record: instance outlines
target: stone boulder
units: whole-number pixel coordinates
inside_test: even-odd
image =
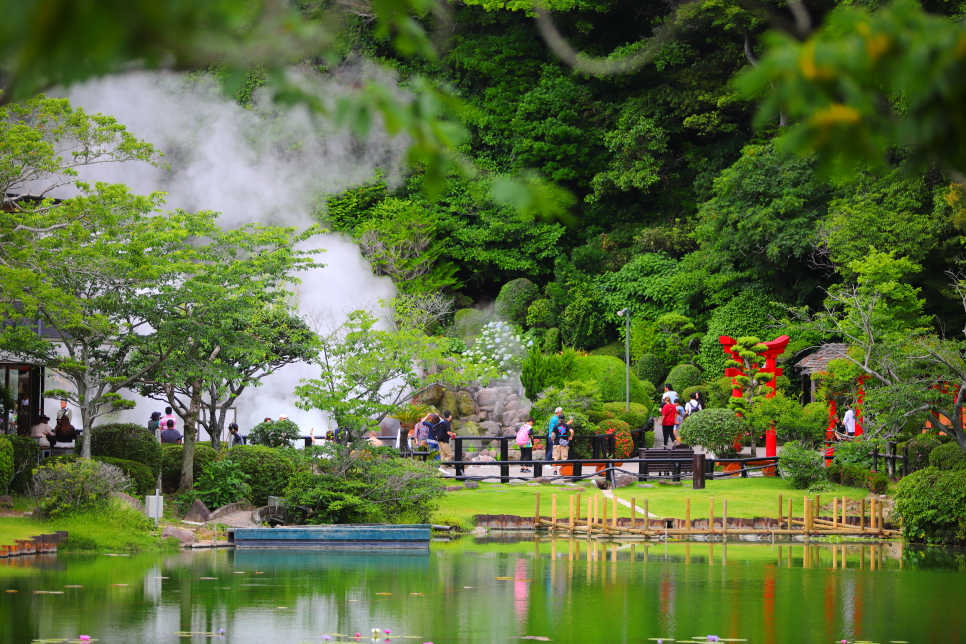
[[[468,416],[476,414],[477,410],[477,406],[475,401],[468,391],[459,391],[456,396],[456,403],[453,412],[461,416]]]
[[[483,463],[496,462],[495,458],[486,454],[482,454],[475,458],[474,461]]]
[[[479,407],[492,409],[498,400],[498,391],[494,388],[485,388],[476,393],[476,402]]]
[[[207,507],[200,499],[196,499],[192,504],[183,519],[186,521],[201,523],[205,523],[211,519],[211,512]]]
[[[461,491],[465,489],[462,485],[456,485],[452,486],[448,486],[444,489],[448,492],[450,492]]]
[[[144,512],[143,504],[136,498],[123,492],[113,492],[112,496],[140,513]],[[0,500],[0,507],[2,507],[2,500]]]
[[[504,407],[504,414],[507,414],[508,412],[512,412],[520,410],[521,406],[517,401],[511,401],[506,403]]]
[[[545,449],[533,449],[533,456],[532,460],[544,460],[546,455]]]
[[[169,526],[164,528],[162,534],[162,538],[169,537],[175,537],[183,545],[190,545],[196,542],[196,536],[192,531]]]
[[[519,461],[521,454],[519,450],[512,450],[512,449],[508,451],[508,457],[510,461]]]
[[[480,427],[483,433],[479,435],[491,436],[501,436],[501,427],[499,423],[489,420],[480,423]]]
[[[616,487],[619,488],[626,487],[634,485],[638,482],[638,478],[635,476],[623,473],[615,473],[615,479]]]
[[[504,407],[503,402],[498,400],[494,406],[493,413],[492,411],[491,418],[492,420],[499,423],[503,421]]]
[[[465,423],[468,422],[478,423],[482,420],[480,416],[476,414],[472,414],[460,417],[460,421]]]
[[[209,521],[213,521],[230,514],[237,512],[250,512],[256,509],[253,505],[246,503],[231,503],[214,510],[211,514]]]
[[[478,489],[479,487],[479,483],[475,481],[464,481],[463,484],[466,489]]]
[[[461,435],[477,436],[481,436],[485,435],[485,430],[482,429],[479,423],[472,421],[468,421],[464,422],[461,422],[458,428],[457,433]]]

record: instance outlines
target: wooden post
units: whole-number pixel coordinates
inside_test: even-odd
[[[838,529],[838,507],[839,501],[838,497],[833,497],[832,512],[832,524],[833,530]]]
[[[690,497],[687,497],[686,500],[685,514],[686,522],[686,528],[690,531],[692,527],[691,520],[691,506]]]
[[[569,532],[572,533],[575,525],[574,520],[574,497],[572,494],[569,498]]]
[[[714,497],[709,497],[709,524],[708,529],[713,532],[714,529]]]
[[[607,528],[607,521],[608,515],[606,499],[605,498],[601,504],[603,507],[601,527],[605,529]]]
[[[534,525],[535,529],[538,525],[540,520],[540,494],[538,491],[535,495],[536,508],[535,510]]]
[[[581,508],[581,494],[579,491],[576,495],[576,499],[575,503],[576,509],[576,518],[578,522],[580,520]]]
[[[880,535],[884,530],[883,505],[884,504],[880,501],[877,502],[878,512],[878,528]]]
[[[722,516],[723,534],[727,535],[728,503],[727,499],[723,499],[723,512]]]
[[[631,511],[631,526],[630,526],[632,530],[636,529],[636,498],[632,498],[630,501],[631,505],[630,509]],[[633,556],[632,559],[633,562]]]
[[[787,510],[788,530],[793,530],[793,519],[792,515],[793,509],[792,500],[793,499],[789,498],[787,504]]]
[[[618,505],[617,498],[615,493],[613,497],[612,510],[613,517],[612,520],[612,527],[616,530],[617,526],[618,510]]]
[[[860,529],[865,530],[866,517],[865,512],[865,498],[860,499]]]
[[[555,533],[557,525],[557,495],[552,493],[551,500],[551,528]]]
[[[692,477],[692,489],[705,489],[706,461],[706,456],[703,454],[694,454],[693,459],[692,468],[693,472]]]
[[[816,495],[814,501],[814,517],[817,518],[819,517],[821,501],[820,500],[820,495]]]
[[[876,509],[877,499],[872,498],[870,502],[870,527],[872,531],[877,531],[876,520]]]
[[[645,517],[645,530],[649,529],[650,525],[649,512],[649,499],[644,499],[643,513]]]
[[[813,519],[812,500],[806,497],[804,500],[804,530],[806,534],[810,534],[812,531]]]
[[[782,529],[783,524],[784,520],[783,511],[783,495],[778,495],[778,529]]]

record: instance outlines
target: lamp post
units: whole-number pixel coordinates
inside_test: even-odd
[[[630,330],[629,326],[630,322],[630,312],[628,307],[617,312],[617,315],[625,319],[625,397],[626,401],[625,406],[625,411],[629,413],[630,409]]]

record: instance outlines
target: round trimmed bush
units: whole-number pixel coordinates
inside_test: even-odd
[[[676,366],[671,370],[666,379],[675,391],[680,393],[691,387],[701,384],[703,378],[700,370],[692,364],[681,364]]]
[[[164,444],[162,451],[162,490],[171,494],[176,491],[180,485],[183,459],[183,445],[173,444]],[[205,466],[217,459],[218,453],[210,446],[196,444],[192,468],[194,480],[199,481]]]
[[[938,446],[930,452],[929,461],[930,465],[944,471],[950,471],[966,469],[966,454],[956,442],[950,442]]]
[[[527,278],[519,278],[506,283],[501,289],[495,303],[495,310],[496,314],[509,322],[520,325],[526,323],[528,310],[531,304],[540,297],[540,289]]]
[[[634,402],[630,403],[630,411],[625,411],[626,405],[624,402],[609,402],[602,405],[602,411],[611,413],[614,417],[623,421],[629,425],[632,429],[640,428],[646,425],[652,414],[652,406]],[[592,422],[599,422],[591,418]]]
[[[667,370],[661,358],[655,354],[651,353],[645,353],[640,356],[634,366],[634,373],[642,380],[648,381],[654,384],[659,383],[663,383],[667,374]]]
[[[609,419],[603,421],[597,425],[598,431],[609,434],[615,434],[615,447],[614,458],[627,458],[631,456],[633,452],[633,441],[630,434],[631,426],[627,423],[621,420],[615,419]]]
[[[238,469],[249,477],[248,482],[251,488],[251,502],[257,506],[267,505],[269,496],[282,496],[292,476],[296,470],[294,462],[296,455],[291,450],[271,448],[259,445],[239,445],[228,450],[223,458],[233,463]]]
[[[95,426],[91,429],[90,437],[84,440],[91,440],[91,456],[102,456],[136,461],[149,467],[156,477],[161,467],[161,446],[153,435],[143,426],[132,423],[111,423]],[[82,441],[75,441],[75,454],[81,454]]]
[[[537,299],[531,303],[527,310],[526,320],[526,324],[531,327],[538,328],[548,328],[554,326],[556,319],[550,299]]]
[[[0,494],[6,494],[14,475],[14,451],[12,443],[4,437],[0,437]]]
[[[794,489],[808,489],[811,485],[825,479],[825,470],[822,456],[816,451],[806,447],[796,441],[789,441],[783,446],[779,459],[778,469],[782,478],[788,480],[790,486]]]
[[[897,484],[893,514],[899,521],[905,539],[909,542],[951,545],[966,545],[966,470],[944,471],[934,467],[928,467],[902,478]]]
[[[908,452],[908,469],[910,473],[929,466],[931,453],[936,448],[942,443],[936,436],[928,434],[923,434],[909,440],[903,445],[896,446],[898,453]]]
[[[297,424],[287,419],[260,423],[251,430],[248,437],[248,443],[254,445],[261,445],[274,448],[285,447],[293,447],[293,442],[300,438],[300,432]]]
[[[719,458],[735,458],[738,452],[733,445],[747,432],[747,424],[736,415],[734,411],[717,407],[716,409],[707,409],[698,414],[694,414],[684,419],[680,432],[681,440],[690,445],[699,445],[712,452]]]

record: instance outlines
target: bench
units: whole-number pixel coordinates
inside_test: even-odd
[[[648,475],[652,474],[665,475],[673,475],[675,482],[679,480],[679,474],[693,474],[693,464],[694,450],[690,448],[682,448],[670,450],[659,448],[641,448],[639,452],[639,458],[643,460],[661,460],[665,462],[640,463],[640,476],[646,480]],[[670,463],[667,459],[673,459]]]

